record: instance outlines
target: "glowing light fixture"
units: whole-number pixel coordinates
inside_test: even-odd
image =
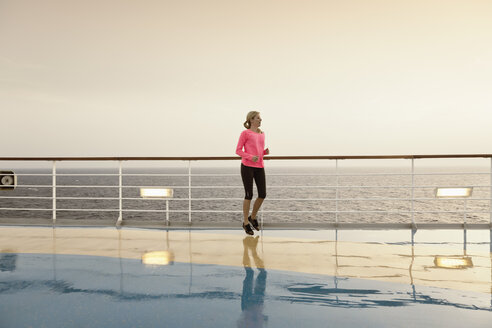
[[[172,252],[168,251],[152,251],[154,252],[149,252],[142,255],[142,262],[147,265],[166,265],[173,264],[174,262],[174,255]]]
[[[153,187],[155,188],[140,188],[140,196],[143,198],[166,199],[166,224],[169,225],[169,199],[174,197],[173,196],[173,189],[167,188],[157,187]]]
[[[436,256],[434,260],[434,264],[438,267],[440,268],[457,269],[464,269],[473,267],[473,263],[471,257],[465,256],[456,256],[452,257],[442,256]]]
[[[165,188],[141,188],[140,191],[140,196],[143,198],[172,198],[173,196],[173,189]]]
[[[438,187],[437,189],[436,187],[436,197],[441,198],[466,198],[471,196],[473,189],[472,187],[464,187],[446,188],[442,188]]]

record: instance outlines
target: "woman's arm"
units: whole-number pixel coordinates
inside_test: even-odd
[[[249,160],[252,160],[254,156],[243,151],[243,148],[246,142],[247,138],[246,134],[244,131],[240,136],[236,149],[236,154],[243,158],[245,158]]]

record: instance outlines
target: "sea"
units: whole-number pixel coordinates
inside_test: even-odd
[[[331,167],[302,167],[296,166],[270,167],[265,168],[267,181],[267,195],[260,212],[265,222],[280,223],[285,222],[308,223],[409,223],[413,220],[418,223],[489,223],[491,216],[491,186],[490,168],[462,167],[433,167],[416,169],[413,179],[409,167],[352,167],[341,169]],[[185,222],[189,220],[189,185],[188,166],[178,167],[132,167],[123,169],[122,184],[122,197],[123,219],[150,221],[166,220],[166,207],[170,221]],[[119,214],[119,177],[117,168],[58,168],[56,174],[56,196],[57,220],[117,219]],[[196,222],[240,222],[242,218],[242,208],[244,193],[239,169],[236,165],[232,167],[193,167],[191,179],[191,221]],[[53,194],[51,168],[16,168],[17,188],[0,190],[0,218],[33,219],[48,219],[52,218]],[[445,199],[435,197],[436,187],[474,187],[471,197],[464,199]],[[141,187],[164,187],[173,189],[173,197],[168,199],[145,199],[140,196]]]

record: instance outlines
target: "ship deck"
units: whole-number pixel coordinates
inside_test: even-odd
[[[491,229],[455,230],[403,230],[271,229],[258,232],[252,237],[237,229],[149,229],[122,227],[72,227],[0,226],[0,327],[80,327],[93,326],[116,327],[231,327],[279,327],[294,326],[317,327],[325,326],[342,327],[460,327],[466,324],[475,327],[489,327],[492,320]]]

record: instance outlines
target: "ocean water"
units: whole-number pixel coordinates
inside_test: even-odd
[[[414,176],[413,201],[412,196],[412,177],[408,168],[349,168],[339,172],[337,177],[333,168],[313,167],[267,167],[267,197],[262,208],[263,219],[268,222],[305,222],[320,223],[324,222],[369,223],[410,223],[412,218],[412,205],[414,220],[418,223],[461,223],[465,218],[463,211],[466,207],[466,222],[471,223],[488,223],[490,219],[490,175],[487,171],[468,168],[432,168],[421,170]],[[117,169],[70,169],[57,169],[57,219],[117,219],[119,202],[119,197]],[[123,218],[135,220],[165,220],[166,202],[160,199],[141,199],[140,186],[163,186],[174,188],[174,197],[169,200],[170,221],[188,221],[189,196],[187,167],[175,168],[129,168],[123,170]],[[227,167],[223,168],[193,168],[191,181],[192,221],[229,222],[241,221],[242,201],[244,193],[238,168]],[[15,190],[0,190],[0,197],[15,197],[11,198],[0,198],[0,218],[51,218],[52,200],[52,184],[51,169],[17,169],[18,185]],[[435,197],[435,187],[473,186],[473,195],[467,199],[439,199]],[[101,198],[96,200],[90,199],[62,199],[66,197]],[[46,199],[30,199],[21,197],[46,197]],[[92,209],[102,209],[106,211],[97,212]],[[27,208],[31,210],[8,210]],[[453,213],[431,213],[444,211]]]

